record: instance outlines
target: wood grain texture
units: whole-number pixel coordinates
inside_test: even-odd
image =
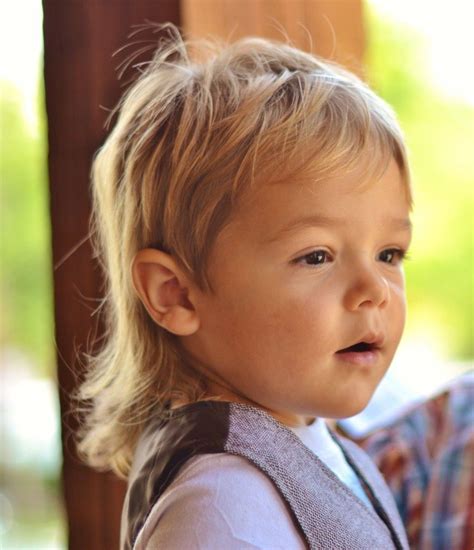
[[[54,273],[55,332],[57,351],[57,376],[62,417],[63,465],[62,475],[69,536],[69,548],[73,550],[105,550],[118,548],[120,519],[125,483],[110,473],[98,473],[81,463],[77,457],[72,436],[78,425],[71,411],[70,395],[84,375],[79,354],[90,348],[89,344],[101,330],[92,314],[101,295],[101,272],[92,259],[92,251],[87,239],[90,210],[89,175],[93,155],[106,135],[105,123],[110,110],[115,106],[130,72],[118,81],[116,67],[133,49],[125,49],[122,55],[112,56],[115,51],[130,41],[126,36],[133,30],[132,25],[142,24],[147,18],[156,22],[171,21],[179,25],[179,1],[123,0],[43,0],[44,20],[44,72],[48,126],[50,209]],[[72,250],[85,238],[86,242],[68,257]],[[149,59],[146,55],[135,60]]]
[[[272,39],[285,40],[287,36],[295,46],[341,63],[363,76],[363,58],[365,46],[362,0],[182,0],[182,18],[184,31],[196,37],[216,35],[226,40],[233,41],[244,36],[253,35],[263,36]]]

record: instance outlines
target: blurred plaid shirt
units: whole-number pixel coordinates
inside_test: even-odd
[[[411,550],[474,550],[474,375],[472,371],[458,377],[436,395],[415,405],[385,427],[381,428],[362,438],[350,437],[370,455],[382,473],[393,494],[406,529]]]

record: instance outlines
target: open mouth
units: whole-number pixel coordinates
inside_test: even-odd
[[[358,343],[343,349],[337,351],[336,353],[361,352],[363,352],[372,351],[379,348],[374,344],[372,344],[364,342],[360,342]]]

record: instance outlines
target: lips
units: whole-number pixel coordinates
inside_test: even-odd
[[[379,349],[377,348],[371,344],[365,342],[361,342],[337,351],[336,353],[355,352],[362,352],[371,351],[374,349]]]
[[[372,351],[380,349],[383,345],[384,338],[382,334],[368,333],[352,344],[348,346],[337,351],[336,353],[344,353],[357,352],[361,353],[363,352]]]

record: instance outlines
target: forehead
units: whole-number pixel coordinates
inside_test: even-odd
[[[361,168],[350,173],[316,181],[287,181],[276,184],[264,184],[248,193],[243,199],[227,229],[234,234],[250,234],[259,240],[269,240],[287,235],[292,229],[293,224],[297,230],[299,219],[303,225],[310,222],[309,218],[319,218],[322,224],[328,226],[332,223],[349,228],[364,225],[385,225],[389,219],[398,220],[401,229],[403,220],[408,221],[409,206],[400,172],[396,162],[392,159],[381,176],[368,179]]]

